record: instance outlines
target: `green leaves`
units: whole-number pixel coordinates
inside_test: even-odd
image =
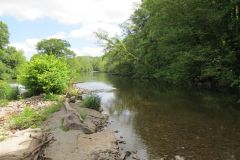
[[[34,57],[33,57],[29,63],[27,63],[19,77],[20,81],[21,82],[34,93],[36,94],[43,93],[63,93],[67,86],[69,81],[69,71],[67,65],[67,64],[63,59],[59,59],[52,55],[38,55]]]
[[[9,42],[9,35],[8,28],[6,24],[0,21],[0,49],[3,49]]]
[[[26,61],[22,51],[18,51],[15,47],[7,46],[9,42],[9,34],[8,29],[6,24],[0,21],[0,79],[4,80],[8,80],[12,78],[16,78],[16,77],[18,73],[18,68]]]
[[[240,22],[239,18],[240,14],[239,9],[239,4],[233,1],[188,0],[174,1],[170,0],[144,0],[131,16],[129,21],[125,22],[123,26],[124,36],[120,37],[109,37],[106,32],[100,33],[97,36],[104,42],[105,52],[104,58],[105,60],[105,70],[112,73],[124,74],[141,77],[152,77],[172,83],[210,83],[214,85],[219,85],[223,84],[230,86],[231,83],[235,85],[239,84],[240,66],[240,58],[239,54],[240,48],[240,36],[239,32]]]
[[[101,98],[97,95],[89,95],[84,99],[83,103],[85,107],[99,111],[101,106]]]
[[[75,55],[75,53],[71,50],[68,48],[71,47],[71,46],[69,42],[65,40],[52,38],[53,39],[45,39],[39,42],[38,42],[36,47],[37,51],[41,54],[46,54],[50,55],[52,54],[56,56],[57,57],[74,57]]]

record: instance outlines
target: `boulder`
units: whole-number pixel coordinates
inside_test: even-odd
[[[74,103],[76,102],[76,96],[73,96],[69,98],[69,102]]]
[[[24,156],[32,151],[32,149],[39,145],[40,141],[37,139],[40,138],[42,136],[42,132],[41,129],[28,129],[20,131],[17,132],[9,138],[1,142],[0,143],[0,159],[3,160],[15,160],[24,159]],[[31,138],[34,137],[36,138]]]
[[[89,127],[88,125],[84,124],[77,114],[74,112],[70,112],[72,113],[67,113],[65,117],[64,118],[63,126],[68,130],[81,130],[86,134],[90,134],[95,132],[95,130],[94,129]]]

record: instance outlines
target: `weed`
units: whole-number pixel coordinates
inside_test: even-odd
[[[87,96],[84,100],[83,103],[85,107],[99,111],[99,110],[101,106],[101,98],[97,95],[91,95]]]
[[[67,132],[69,130],[63,125],[64,123],[64,118],[61,119],[60,127],[63,131]]]

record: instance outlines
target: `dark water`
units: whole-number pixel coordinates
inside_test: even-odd
[[[182,159],[209,160],[236,160],[240,159],[240,105],[236,103],[240,96],[200,90],[186,89],[178,89],[171,87],[152,81],[131,80],[131,79],[109,76],[105,74],[96,73],[85,75],[80,81],[86,83],[80,83],[79,88],[96,89],[100,90],[97,94],[101,96],[104,109],[110,116],[111,125],[109,127],[114,130],[119,130],[116,136],[119,140],[121,135],[128,144],[120,146],[123,152],[127,150],[132,151],[137,151],[138,156],[144,159],[156,160],[171,159]]]

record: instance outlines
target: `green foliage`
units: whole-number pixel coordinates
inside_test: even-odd
[[[77,56],[79,57],[68,58],[67,61],[69,68],[70,72],[70,76],[73,80],[80,76],[82,74],[80,73],[87,72],[91,72],[93,69],[90,59],[89,59],[85,57],[81,57]]]
[[[17,95],[17,91],[11,87],[8,83],[0,80],[0,100],[7,100],[15,99]],[[1,101],[3,102],[5,101]]]
[[[87,113],[82,111],[78,113],[80,114],[80,115],[83,120],[86,118],[87,114]]]
[[[69,42],[65,40],[52,38],[53,39],[45,39],[37,43],[37,49],[38,53],[42,54],[46,54],[50,55],[52,54],[58,57],[71,57],[75,56],[75,53],[71,50],[69,49],[71,46]]]
[[[8,105],[9,101],[10,100],[4,99],[0,99],[0,107],[4,107]]]
[[[68,69],[67,64],[64,60],[56,58],[56,57],[52,55],[48,55],[44,54],[46,55],[38,55],[33,57],[30,62],[26,64],[26,65],[21,72],[21,74],[19,77],[20,82],[28,88],[31,92],[35,94],[46,93],[60,94],[64,92],[67,87],[69,80]]]
[[[9,42],[9,35],[8,28],[6,24],[0,21],[0,49],[3,49]]]
[[[41,117],[42,121],[44,121],[51,115],[56,112],[60,111],[61,108],[63,103],[62,104],[62,100],[58,100],[57,102],[58,103],[54,105],[46,108],[41,111],[40,112]]]
[[[9,119],[8,124],[11,129],[22,129],[31,128],[35,128],[41,125],[42,121],[42,118],[40,114],[35,110],[29,107],[26,107],[19,115],[15,116],[13,116]]]
[[[134,12],[128,21],[123,24],[124,37],[110,37],[104,32],[97,33],[98,38],[104,42],[105,54],[103,58],[107,63],[104,65],[105,71],[113,73],[124,74],[134,76],[155,78],[172,83],[203,83],[208,82],[214,85],[239,86],[240,64],[239,52],[240,50],[240,36],[239,32],[240,20],[239,3],[234,1],[228,1],[188,0],[177,1],[167,0],[144,0],[139,7]]]
[[[68,93],[69,97],[75,96],[79,96],[80,94],[79,90],[78,89],[73,87],[69,87],[67,90],[67,95]]]
[[[64,118],[62,118],[60,124],[60,129],[61,129],[65,132],[69,131],[68,130],[64,125]]]
[[[61,95],[57,95],[52,93],[48,93],[44,95],[44,100],[57,101],[61,99]]]
[[[95,95],[89,95],[84,99],[83,104],[85,107],[99,111],[101,106],[101,98],[99,96]]]
[[[27,107],[18,115],[11,116],[7,121],[7,126],[12,129],[19,129],[34,128],[41,127],[41,126],[46,119],[52,114],[55,112],[59,111],[62,106],[62,102],[58,100],[57,104],[48,107],[42,110],[38,111],[33,109],[34,108]]]
[[[9,35],[7,25],[0,21],[0,79],[3,80],[9,80],[12,78],[16,78],[16,77],[19,72],[18,72],[21,65],[25,63],[26,61],[22,51],[19,51],[14,47],[7,46],[8,44]]]

